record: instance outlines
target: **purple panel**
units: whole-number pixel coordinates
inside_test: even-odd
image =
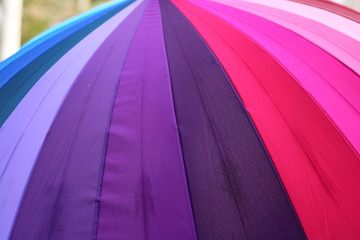
[[[171,90],[159,4],[158,0],[151,0],[133,40],[120,81],[111,123],[102,190],[98,234],[98,239],[143,239],[154,240],[169,239],[173,240],[196,239],[196,235],[192,215],[174,111]]]
[[[188,180],[195,221],[199,239],[214,240],[244,239],[249,240],[282,239],[287,240],[306,239],[306,237],[269,157],[242,103],[231,86],[230,82],[219,63],[198,33],[173,4],[166,0],[161,0],[161,9],[163,17],[164,30],[177,120]]]
[[[108,128],[110,123],[110,118],[118,83],[130,43],[145,8],[145,4],[143,3],[133,11],[116,29],[102,45],[82,71],[70,91],[49,131],[27,187],[12,233],[12,239],[92,239],[96,227],[99,190],[99,180],[102,176],[102,168],[105,155]]]

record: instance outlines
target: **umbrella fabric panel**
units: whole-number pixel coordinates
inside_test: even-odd
[[[331,12],[326,11],[322,9],[303,4],[296,2],[291,1],[275,0],[270,1],[264,0],[242,0],[245,1],[252,2],[279,9],[298,15],[308,18],[321,23],[330,27],[351,37],[360,42],[360,27],[358,23],[344,17]]]
[[[298,85],[297,81],[266,52],[246,36],[224,21],[191,3],[183,1],[173,1],[196,27],[220,60],[250,113],[273,160],[308,237],[315,239],[324,237],[337,239],[341,237],[347,239],[356,239],[360,231],[353,226],[359,226],[360,210],[358,206],[360,199],[360,178],[358,173],[360,170],[359,157],[329,119],[308,94]]]
[[[118,8],[108,13],[91,23],[82,28],[54,46],[33,61],[14,75],[10,81],[0,89],[0,126],[2,125],[21,100],[40,78],[45,73],[68,51],[80,41],[98,27],[121,10],[130,4],[133,1],[128,1],[127,3],[122,5]],[[6,70],[6,68],[2,70],[2,72]]]
[[[206,44],[184,16],[169,1],[161,1],[161,6],[166,44],[173,91],[176,115],[179,128],[180,136],[197,231],[199,239],[306,239],[301,227],[277,175],[249,117],[237,96],[219,63]]]
[[[333,12],[357,22],[360,23],[360,16],[359,12],[344,6],[331,1],[325,0],[291,0],[293,1],[305,4],[323,9],[328,11]]]
[[[159,2],[155,0],[149,2],[130,47],[121,77],[113,111],[109,134],[102,188],[98,232],[98,239],[190,239],[197,239],[194,226],[180,146],[172,99],[170,81],[160,11]]]
[[[1,78],[0,87],[4,86],[14,75],[28,64],[50,48],[73,33],[114,9],[118,8],[120,5],[124,4],[122,0],[121,4],[110,7],[100,12],[96,12],[92,14],[79,19],[64,26],[54,31],[49,33],[33,42],[22,47],[19,51],[9,58],[4,61],[0,63],[0,76]]]
[[[360,73],[360,42],[338,31],[318,22],[292,13],[263,5],[245,1],[219,0],[213,0],[215,1],[253,14],[269,20],[294,32],[303,37],[324,50],[335,57],[340,61],[359,75]]]
[[[59,109],[74,81],[84,66],[89,60],[94,53],[104,41],[139,3],[134,3],[119,13],[84,39],[66,54],[39,80],[20,103],[4,124],[0,132],[0,150],[1,154],[0,169],[1,180],[0,183],[0,192],[7,192],[0,195],[0,225],[2,226],[0,230],[0,236],[7,236],[13,223],[19,203],[34,163],[38,155],[46,135]]]
[[[12,231],[12,239],[45,239],[49,238],[62,239],[89,239],[95,235],[100,189],[100,180],[102,176],[108,131],[113,104],[119,79],[133,35],[144,11],[144,4],[140,4],[117,28],[100,47],[82,71],[71,89],[50,129],[38,158],[30,179]]]
[[[360,122],[360,98],[358,97],[360,92],[360,77],[353,72],[336,59],[331,56],[313,44],[296,34],[257,16],[234,8],[215,3],[195,0],[194,2],[210,12],[218,16],[231,24],[257,42],[260,46],[266,50],[291,73],[306,91],[308,91],[317,102],[325,111],[338,127],[356,150],[360,154],[360,125],[354,125],[355,122]]]

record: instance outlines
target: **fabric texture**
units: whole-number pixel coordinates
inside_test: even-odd
[[[32,39],[11,57],[0,63],[0,240],[77,239],[181,240],[276,239],[336,239],[357,240],[360,235],[360,72],[360,13],[325,0],[116,0],[64,21]]]

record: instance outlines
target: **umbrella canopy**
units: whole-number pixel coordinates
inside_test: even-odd
[[[180,239],[225,239],[360,239],[360,13],[325,0],[121,0],[108,3],[69,20],[41,34],[22,47],[17,53],[0,64],[0,239]]]

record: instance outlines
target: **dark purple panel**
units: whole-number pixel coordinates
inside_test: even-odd
[[[209,240],[248,239],[260,240],[269,239],[307,239],[295,213],[262,143],[243,105],[230,84],[229,80],[215,57],[199,35],[174,5],[166,0],[160,0],[163,19],[164,30],[177,119],[195,219],[199,239]]]
[[[143,3],[132,12],[107,39],[94,55],[76,80],[48,133],[29,182],[12,232],[12,239],[91,239],[96,228],[99,191],[99,180],[102,176],[102,167],[106,149],[107,133],[109,126],[111,113],[118,83],[130,43],[144,10],[145,5]]]

